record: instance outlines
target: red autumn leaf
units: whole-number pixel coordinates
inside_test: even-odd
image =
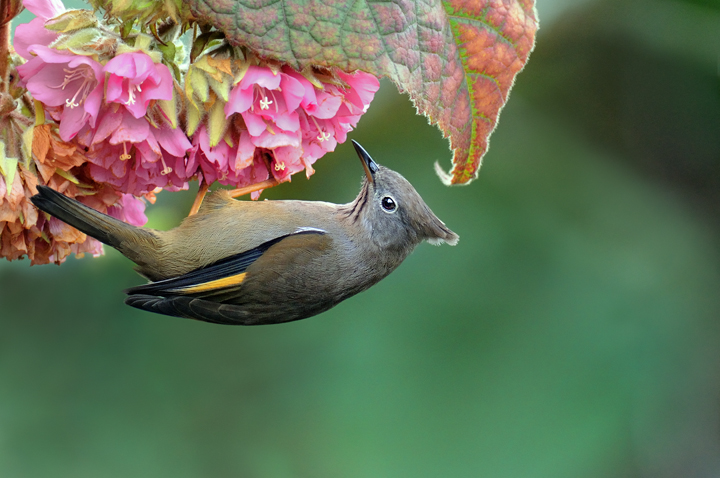
[[[537,23],[533,0],[397,0],[391,1],[293,0],[190,0],[189,5],[198,20],[213,25],[224,32],[231,43],[247,46],[262,57],[282,61],[300,70],[309,66],[338,67],[346,71],[361,70],[390,79],[410,96],[419,110],[449,138],[454,152],[452,169],[449,174],[437,169],[446,183],[463,184],[475,178],[488,145],[488,140],[517,73],[523,68],[533,47]]]

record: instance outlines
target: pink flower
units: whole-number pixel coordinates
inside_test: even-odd
[[[354,121],[357,122],[362,114],[364,114],[378,89],[379,89],[379,82],[377,78],[370,74],[360,71],[350,74],[340,71],[337,72],[338,77],[348,84],[349,88],[344,89],[345,105],[348,109],[349,116],[355,117]],[[346,116],[345,111],[340,111],[340,116]]]
[[[144,118],[136,118],[123,108],[117,106],[106,111],[100,117],[96,131],[87,130],[82,133],[79,141],[90,147],[87,156],[90,162],[90,174],[95,181],[108,183],[119,191],[139,196],[159,188],[174,190],[185,188],[194,171],[188,171],[185,162],[185,155],[192,146],[183,132],[161,123],[158,127],[153,126]]]
[[[38,17],[26,24],[21,24],[16,27],[13,43],[13,47],[18,54],[27,60],[31,60],[30,47],[34,45],[40,45],[47,46],[51,43],[58,37],[58,33],[45,29],[45,22],[49,19],[55,17],[66,11],[61,1],[57,0],[24,0],[22,5]]]
[[[102,101],[104,76],[101,65],[89,57],[62,52],[40,45],[32,45],[32,51],[37,55],[24,64],[17,67],[21,79],[34,98],[49,107],[59,107],[58,117],[60,137],[65,141],[70,141],[86,123],[94,126]]]
[[[241,172],[252,165],[254,178],[269,172],[279,182],[290,180],[291,175],[304,169],[309,177],[314,171],[311,165],[326,153],[334,150],[338,142],[344,142],[367,108],[379,86],[377,78],[361,71],[354,74],[338,72],[339,83],[323,83],[323,88],[317,88],[305,76],[285,66],[278,74],[266,66],[250,66],[241,80],[232,90],[224,111],[232,126],[229,134],[216,147],[210,147],[207,130],[202,125],[193,137],[194,149],[189,158],[188,167],[198,167],[207,182],[219,181],[225,184],[243,185],[248,178]],[[243,121],[233,121],[233,115],[239,115]]]
[[[372,75],[359,71],[353,74],[337,72],[337,76],[349,87],[343,88],[334,84],[324,84],[322,90],[317,89],[302,75],[286,67],[284,70],[303,85],[305,93],[299,109],[300,129],[302,133],[302,161],[305,166],[308,177],[313,171],[311,165],[326,153],[334,151],[337,144],[346,141],[348,132],[352,130],[366,110],[379,87],[379,81]]]
[[[225,106],[225,113],[228,118],[234,113],[241,113],[253,142],[257,147],[273,148],[281,146],[300,146],[299,120],[297,109],[305,93],[302,84],[294,78],[284,73],[275,74],[268,67],[250,66],[240,82],[232,89],[228,102]]]
[[[330,149],[321,143],[332,140],[342,143],[347,139],[347,133],[356,126],[360,118],[365,112],[379,87],[379,80],[372,75],[360,71],[350,74],[338,71],[337,76],[348,85],[348,89],[331,84],[325,84],[324,90],[317,92],[317,103],[303,104],[303,109],[308,118],[309,131],[318,132],[314,140],[310,140],[326,151],[334,151],[335,145]],[[308,135],[303,137],[308,140]]]
[[[145,214],[145,201],[141,198],[136,197],[130,194],[122,194],[121,198],[115,205],[108,208],[108,214],[120,220],[139,227],[144,226],[147,222],[147,217]]]
[[[268,152],[254,146],[247,131],[242,131],[238,134],[232,134],[233,140],[232,146],[223,138],[216,147],[209,146],[209,138],[205,125],[198,129],[193,138],[193,147],[188,156],[188,170],[194,169],[198,173],[202,175],[204,181],[209,184],[217,181],[223,184],[243,187],[263,181],[269,178],[268,167],[264,156]],[[260,194],[253,194],[255,199]]]
[[[310,162],[307,162],[303,149],[299,147],[286,146],[282,146],[271,150],[270,154],[273,159],[270,165],[270,171],[278,182],[282,182],[290,180],[290,176],[305,169],[308,177],[314,172]]]
[[[102,71],[110,73],[107,82],[107,88],[106,101],[120,103],[124,105],[132,114],[136,118],[140,118],[146,114],[147,108],[151,100],[172,100],[173,79],[170,71],[166,65],[154,63],[147,54],[139,52],[121,54],[110,60]]]

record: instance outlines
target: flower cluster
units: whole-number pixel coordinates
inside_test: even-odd
[[[173,100],[173,79],[167,65],[154,63],[148,54],[141,52],[128,52],[117,55],[103,65],[91,57],[54,49],[44,45],[33,44],[28,47],[29,55],[28,62],[17,67],[20,77],[33,97],[44,105],[48,113],[58,124],[60,138],[65,141],[74,141],[87,148],[87,158],[92,165],[89,173],[95,181],[109,184],[121,192],[136,195],[142,195],[160,188],[184,188],[189,178],[184,173],[184,168],[173,169],[172,165],[182,161],[191,146],[186,136],[161,116],[154,122],[146,116],[150,103],[157,100]]]
[[[244,48],[233,46],[216,34],[213,41],[195,41],[188,65],[173,21],[149,26],[145,21],[155,21],[163,12],[143,12],[143,22],[101,22],[93,11],[65,9],[60,0],[24,0],[24,4],[37,18],[16,28],[13,47],[20,58],[16,66],[22,90],[15,113],[28,115],[30,99],[35,100],[35,119],[19,129],[25,146],[13,168],[0,166],[1,191],[2,256],[13,259],[26,255],[35,263],[60,262],[70,253],[100,253],[100,246],[75,230],[35,210],[27,200],[42,183],[136,225],[144,224],[144,199],[161,189],[175,190],[186,188],[191,180],[242,187],[257,184],[271,178],[278,182],[289,181],[292,175],[303,170],[310,177],[315,161],[344,141],[368,107],[379,86],[377,78],[364,72],[349,73],[316,67],[302,72],[255,56]],[[124,14],[138,15],[139,4],[97,0],[95,4],[121,20]],[[178,12],[183,2],[164,2],[170,16]]]
[[[201,126],[193,135],[195,148],[190,155],[191,164],[198,164],[206,182],[218,181],[224,184],[246,185],[266,179],[271,175],[279,182],[288,181],[292,174],[305,170],[308,177],[313,173],[312,164],[327,152],[334,151],[337,144],[346,141],[347,133],[354,128],[380,86],[376,77],[365,73],[346,74],[339,71],[334,78],[307,73],[303,75],[286,66],[275,72],[270,66],[249,65],[236,82],[223,109],[227,132],[214,146],[207,129]]]

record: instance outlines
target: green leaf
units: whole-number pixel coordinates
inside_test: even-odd
[[[159,44],[158,49],[162,52],[164,61],[167,63],[174,63],[176,56],[176,48],[174,43],[170,42],[165,45]]]
[[[70,10],[56,17],[45,22],[45,28],[54,31],[62,33],[66,33],[92,27],[96,27],[98,23],[95,13],[91,10]]]
[[[82,29],[70,34],[60,36],[52,45],[55,49],[62,50],[69,50],[76,54],[88,56],[97,54],[97,50],[93,46],[102,36],[101,32],[96,28],[88,28]]]
[[[196,38],[191,48],[190,61],[194,62],[197,57],[206,49],[211,42],[224,38],[224,34],[219,31],[210,31],[212,32],[203,33]]]
[[[209,112],[208,121],[208,132],[211,147],[217,146],[220,140],[224,135],[227,127],[227,123],[224,111],[224,103],[220,101],[215,101]]]
[[[203,116],[198,107],[191,103],[187,106],[187,123],[186,132],[188,136],[192,136],[195,132],[199,126]]]
[[[14,182],[14,178],[17,171],[18,159],[13,157],[6,156],[6,152],[5,143],[0,139],[0,173],[4,178],[6,186],[6,194],[9,198],[12,190],[12,186]]]
[[[157,100],[157,104],[171,123],[172,128],[177,128],[178,122],[176,95],[173,95],[173,98],[170,100]]]
[[[437,168],[446,183],[463,184],[475,178],[499,113],[506,100],[516,75],[523,67],[534,45],[537,19],[533,0],[399,0],[394,2],[361,0],[256,0],[249,2],[226,0],[189,0],[189,6],[199,21],[211,24],[223,32],[230,43],[247,46],[262,58],[273,59],[289,64],[299,71],[311,66],[337,67],[345,71],[361,70],[390,79],[411,97],[418,109],[449,138],[453,152],[453,168],[449,174]]]
[[[60,168],[56,168],[56,174],[57,174],[67,180],[77,185],[79,184],[79,181],[74,175],[67,171],[65,171]]]

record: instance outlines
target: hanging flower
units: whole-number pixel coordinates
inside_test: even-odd
[[[14,176],[12,185],[8,188],[4,176],[0,175],[0,255],[8,260],[14,260],[27,256],[33,264],[62,263],[70,253],[80,257],[86,253],[97,256],[103,253],[102,244],[62,221],[38,211],[31,203],[30,197],[37,193],[38,176],[21,166]],[[88,196],[87,191],[61,175],[54,173],[47,182],[48,186],[95,209],[109,214],[119,219],[138,226],[144,225],[146,221],[144,214],[144,201],[129,195],[122,196],[118,202],[118,194],[108,187],[100,187]]]
[[[278,73],[267,66],[250,65],[239,83],[232,89],[224,111],[230,121],[233,115],[240,115],[251,144],[267,153],[270,158],[269,171],[278,182],[289,180],[291,175],[304,169],[308,177],[314,172],[312,164],[326,153],[334,150],[338,142],[344,142],[347,138],[347,133],[354,128],[380,86],[377,77],[361,72],[349,75],[338,71],[336,80],[322,82],[316,78],[315,85],[302,74],[284,66]],[[198,131],[200,149],[209,158],[202,146],[207,133]],[[216,166],[222,168],[223,160],[212,161]],[[319,82],[323,88],[315,87]],[[233,176],[226,171],[227,178]]]
[[[140,118],[146,114],[148,106],[151,100],[172,100],[173,80],[168,67],[162,64],[156,64],[147,54],[140,52],[134,52],[120,54],[109,61],[102,70],[108,73],[106,102],[122,103],[135,118]]]
[[[204,183],[211,184],[216,181],[222,184],[238,187],[248,186],[265,180],[269,178],[267,157],[269,152],[255,147],[250,140],[250,136],[246,131],[236,130],[227,137],[223,139],[215,146],[211,148],[206,126],[202,125],[194,136],[193,148],[190,152],[187,166],[189,170],[195,170],[202,176]],[[232,140],[232,144],[227,141]]]
[[[297,73],[289,73],[302,82],[305,88],[306,94],[301,103],[301,110],[300,119],[302,124],[304,157],[311,164],[328,152],[334,151],[337,144],[345,142],[347,138],[347,133],[356,126],[360,118],[365,112],[379,87],[379,81],[372,75],[359,71],[353,74],[347,74],[338,70],[336,74],[346,87],[331,83],[323,83],[323,90],[315,89],[310,82]]]
[[[104,75],[100,64],[89,57],[62,52],[40,45],[32,45],[32,51],[37,55],[26,63],[17,67],[21,80],[34,98],[51,108],[50,113],[59,123],[60,137],[65,141],[69,141],[87,124],[94,127],[102,103]]]
[[[172,128],[164,123],[154,126],[150,124],[146,118],[136,118],[124,108],[117,104],[103,112],[98,122],[97,129],[94,133],[87,129],[78,140],[90,148],[86,155],[91,164],[88,170],[95,181],[112,185],[120,192],[141,196],[158,188],[177,190],[186,187],[189,178],[184,157],[192,145],[181,130]]]
[[[45,28],[46,21],[66,11],[61,1],[57,0],[23,0],[23,6],[37,17],[26,24],[19,24],[15,29],[13,44],[14,49],[19,55],[27,60],[33,59],[29,48],[34,45],[48,46],[59,36],[57,32],[50,31]]]
[[[127,223],[140,227],[147,223],[147,217],[144,212],[145,210],[146,202],[141,198],[136,197],[130,194],[122,194],[121,199],[107,209],[107,214]],[[153,197],[152,202],[154,202],[154,195]]]
[[[226,118],[235,113],[240,113],[246,124],[254,144],[261,147],[267,147],[270,140],[275,147],[286,145],[299,146],[300,142],[299,134],[299,121],[297,111],[304,94],[304,90],[301,83],[285,73],[275,74],[269,67],[250,66],[240,82],[231,92],[229,100],[225,107]],[[271,141],[267,136],[279,136]]]

